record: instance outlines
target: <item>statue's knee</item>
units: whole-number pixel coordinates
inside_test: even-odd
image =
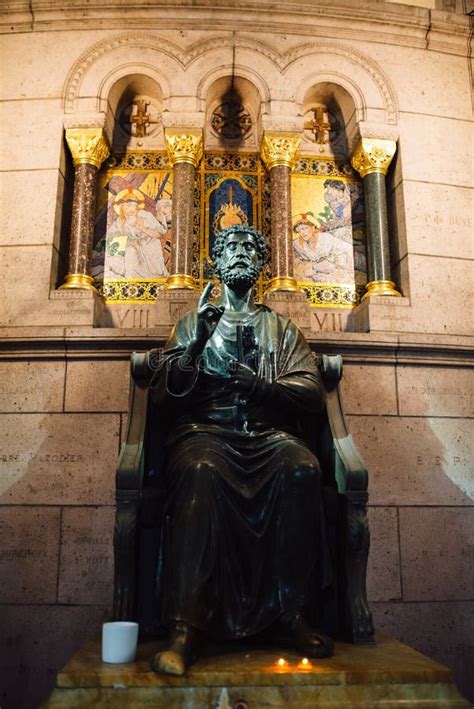
[[[319,465],[316,460],[315,462],[305,461],[295,465],[291,473],[292,484],[299,486],[297,487],[310,488],[320,484],[321,472]]]
[[[215,474],[216,472],[216,465],[210,458],[203,456],[194,459],[188,467],[188,475],[191,476],[196,484],[201,485],[209,483]]]

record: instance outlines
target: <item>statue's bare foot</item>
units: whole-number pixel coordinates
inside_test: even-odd
[[[184,675],[186,668],[183,657],[178,653],[172,650],[167,650],[156,654],[152,660],[151,665],[153,670],[158,674]]]
[[[284,613],[281,619],[281,623],[285,631],[291,638],[297,650],[306,656],[314,658],[323,658],[332,656],[334,652],[334,644],[331,638],[327,636],[320,631],[314,629],[309,625],[300,611]]]
[[[171,633],[170,644],[168,648],[156,654],[151,661],[151,666],[154,671],[159,674],[183,675],[195,655],[197,635],[195,629],[185,623],[177,621],[173,624]]]

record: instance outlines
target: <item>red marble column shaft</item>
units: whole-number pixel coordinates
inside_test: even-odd
[[[81,163],[75,166],[75,174],[69,254],[68,274],[90,275],[90,266],[94,227],[97,184],[96,183],[97,167],[87,163]]]
[[[170,274],[183,274],[191,276],[192,272],[193,232],[194,200],[194,190],[195,168],[190,162],[177,162],[173,168],[173,198],[172,221],[172,237],[170,263]]]
[[[278,165],[270,169],[271,209],[271,216],[272,252],[271,256],[272,266],[272,277],[288,277],[293,278],[293,258],[292,235],[290,167],[285,165]]]

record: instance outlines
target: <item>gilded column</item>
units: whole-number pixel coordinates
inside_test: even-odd
[[[72,155],[75,171],[68,267],[68,274],[61,289],[78,289],[95,290],[93,279],[90,274],[90,266],[93,238],[97,187],[96,178],[98,170],[105,159],[109,156],[110,152],[103,130],[99,128],[72,128],[66,130],[66,140]]]
[[[173,169],[173,198],[172,221],[172,237],[170,263],[170,274],[164,286],[164,289],[197,288],[192,272],[194,193],[195,170],[203,156],[202,137],[202,129],[184,129],[166,128],[165,137],[169,159]]]
[[[392,140],[362,138],[356,147],[351,157],[351,164],[363,179],[366,220],[366,245],[368,281],[363,299],[371,295],[382,296],[400,296],[391,277],[385,177],[389,166],[396,151],[396,142]]]
[[[271,255],[272,277],[267,292],[278,291],[299,291],[294,277],[293,264],[291,192],[290,176],[295,162],[296,155],[300,142],[300,135],[292,132],[264,132],[261,150],[261,156],[270,176],[271,202]]]

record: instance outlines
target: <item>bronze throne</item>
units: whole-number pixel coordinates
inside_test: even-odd
[[[334,578],[330,588],[322,591],[315,586],[310,620],[333,638],[359,643],[373,643],[374,630],[366,594],[366,573],[370,539],[367,516],[368,472],[349,432],[344,415],[339,384],[342,376],[342,357],[322,355],[319,366],[326,393],[326,406],[324,412],[308,421],[307,440],[319,460],[323,473],[323,497],[327,528],[328,544],[334,570]],[[164,512],[166,496],[163,474],[163,442],[160,438],[160,412],[152,402],[148,390],[152,374],[150,353],[133,353],[131,360],[130,406],[127,435],[120,454],[116,476],[116,519],[114,545],[115,566],[113,614],[115,620],[135,620],[139,622],[142,636],[159,636],[164,632],[160,618],[160,577],[163,564],[161,540],[166,521]]]

